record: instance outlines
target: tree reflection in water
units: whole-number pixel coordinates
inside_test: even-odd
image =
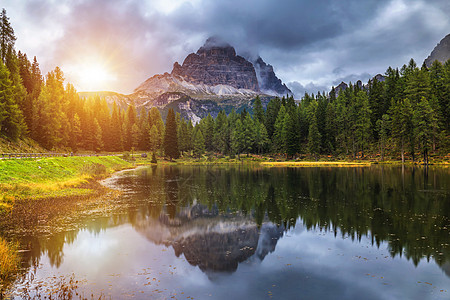
[[[266,255],[274,250],[277,242],[284,232],[300,222],[308,229],[317,229],[358,240],[365,236],[371,238],[373,245],[378,246],[383,242],[388,242],[391,256],[403,255],[417,265],[423,256],[434,260],[448,275],[450,262],[450,221],[450,176],[447,168],[433,168],[427,169],[407,167],[335,168],[265,168],[238,166],[216,167],[168,166],[137,169],[114,178],[114,185],[125,190],[112,214],[80,221],[90,232],[99,232],[107,228],[129,223],[141,234],[154,243],[173,247],[177,256],[183,254],[189,262],[205,272],[231,272],[237,269],[238,264],[250,258],[262,260]],[[31,251],[25,253],[24,259],[28,267],[37,265],[42,254],[47,253],[51,264],[58,267],[63,259],[63,245],[75,241],[78,230],[51,235],[47,238],[37,237],[30,238],[22,237],[23,244],[28,244]]]

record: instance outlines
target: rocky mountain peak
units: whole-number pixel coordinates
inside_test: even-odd
[[[202,47],[201,46],[197,52],[198,55],[203,56],[227,56],[231,57],[236,56],[236,52],[234,48],[229,44],[218,37],[211,37],[206,40],[205,44]]]
[[[435,60],[438,60],[439,62],[444,63],[448,60],[450,59],[450,34],[449,34],[443,38],[433,50],[429,56],[425,59],[425,65],[429,68]]]
[[[264,62],[261,57],[248,56],[247,58],[237,54],[234,47],[217,37],[211,37],[194,53],[190,53],[184,60],[182,64],[175,62],[171,73],[157,74],[147,79],[137,87],[132,95],[126,96],[125,103],[132,101],[139,107],[144,107],[148,109],[155,106],[166,112],[170,107],[181,113],[183,117],[188,118],[197,123],[201,117],[205,117],[209,114],[216,116],[220,110],[224,110],[228,113],[234,108],[251,110],[252,101],[259,94],[262,100],[268,102],[272,96],[284,96],[292,93],[277,77],[272,66]]]
[[[259,84],[261,91],[271,94],[275,93],[281,96],[284,96],[288,94],[291,95],[292,91],[284,84],[282,82],[276,75],[273,68],[270,64],[266,64],[260,56],[253,63],[255,68],[258,79]]]
[[[171,74],[185,78],[190,82],[196,84],[200,84],[212,86],[223,85],[227,85],[239,89],[247,89],[255,92],[259,92],[259,87],[258,82],[253,64],[242,57],[237,55],[235,49],[228,44],[221,41],[216,38],[209,38],[201,48],[195,53],[189,54],[185,59],[182,65],[175,63]]]

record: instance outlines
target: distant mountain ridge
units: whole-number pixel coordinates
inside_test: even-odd
[[[427,67],[429,68],[435,60],[438,60],[439,62],[444,63],[448,60],[450,59],[450,34],[449,34],[443,38],[433,50],[430,55],[426,58],[424,62]]]

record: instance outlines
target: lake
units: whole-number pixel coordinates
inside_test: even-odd
[[[79,204],[63,216],[55,217],[59,223],[47,223],[34,233],[11,232],[20,242],[24,269],[12,290],[10,298],[54,297],[132,299],[414,299],[450,299],[450,172],[448,168],[385,166],[350,168],[263,168],[256,166],[156,166],[121,172],[102,182],[116,191],[86,205]]]

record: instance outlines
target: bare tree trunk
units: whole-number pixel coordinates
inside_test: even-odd
[[[427,147],[424,151],[424,163],[427,167],[428,165],[428,151]]]
[[[403,142],[402,140],[401,147],[401,152],[402,164],[405,162],[404,157],[404,147]]]

